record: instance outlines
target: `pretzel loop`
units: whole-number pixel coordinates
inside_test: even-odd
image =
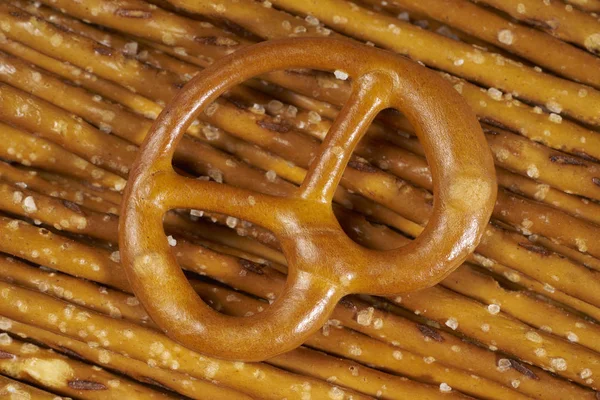
[[[297,347],[325,322],[338,300],[348,293],[394,294],[421,289],[435,284],[457,267],[477,245],[494,204],[496,185],[492,159],[477,120],[456,92],[437,75],[401,57],[344,40],[306,38],[271,41],[245,48],[207,68],[193,79],[161,114],[151,129],[132,170],[123,203],[119,237],[122,261],[134,291],[153,319],[168,335],[195,350],[222,358],[255,361],[262,360]],[[175,147],[190,124],[208,105],[229,88],[250,78],[274,70],[300,67],[343,70],[352,78],[353,92],[330,130],[302,185],[289,197],[275,197],[216,183],[196,180],[176,175],[171,163]],[[430,163],[434,185],[433,213],[422,234],[406,247],[385,252],[364,249],[344,234],[333,213],[331,200],[354,149],[379,111],[389,107],[401,109],[414,126]],[[193,208],[222,213],[249,221],[271,230],[277,237],[288,262],[288,280],[284,290],[274,303],[263,312],[246,318],[233,318],[216,313],[197,296],[178,265],[162,230],[162,216],[171,208]]]

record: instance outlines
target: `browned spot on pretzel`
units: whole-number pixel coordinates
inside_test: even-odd
[[[68,382],[68,386],[73,389],[77,390],[96,391],[102,390],[106,390],[108,388],[103,384],[98,382],[86,380],[72,380]]]
[[[572,153],[581,158],[587,161],[596,162],[600,163],[600,159],[597,158],[592,156],[581,150],[573,150]]]
[[[204,37],[195,37],[194,40],[202,44],[214,46],[230,47],[240,45],[237,41],[226,37],[218,36],[208,36]]]
[[[511,367],[520,373],[534,380],[539,380],[539,377],[531,370],[521,363],[516,360],[512,359],[509,359],[509,360]]]
[[[378,172],[379,170],[371,165],[370,163],[357,160],[353,159],[348,162],[348,166],[359,171],[364,172],[371,173]]]
[[[419,330],[426,338],[430,338],[438,342],[442,342],[445,340],[444,339],[439,332],[435,329],[423,324],[418,324],[417,326]]]
[[[549,158],[551,162],[559,164],[569,165],[580,166],[586,166],[586,164],[581,160],[571,156],[559,154],[554,154],[556,155],[551,155]]]
[[[524,248],[529,251],[539,254],[543,256],[547,256],[550,255],[550,251],[544,247],[530,243],[525,242],[521,242],[517,244],[519,245],[519,246]]]
[[[94,52],[101,55],[110,56],[113,54],[113,50],[109,47],[103,46],[96,46],[98,47],[94,47]]]
[[[600,178],[594,177],[593,176],[592,181],[595,185],[600,186]]]
[[[73,202],[66,200],[62,200],[62,204],[69,209],[79,214],[84,214],[80,206]]]
[[[120,17],[132,18],[143,19],[147,19],[151,18],[152,14],[150,11],[141,10],[129,9],[124,9],[120,8],[115,11],[115,15],[119,16]]]
[[[269,129],[268,130],[280,133],[285,133],[289,132],[291,128],[288,124],[282,123],[278,123],[266,120],[259,120],[255,122],[262,128],[267,129]]]
[[[545,30],[555,30],[558,26],[558,22],[551,24],[546,21],[541,20],[532,18],[527,18],[529,19],[524,19],[523,22],[529,25]]]
[[[239,262],[242,267],[246,270],[259,275],[263,275],[264,273],[264,266],[260,264],[244,259],[239,259]]]
[[[481,123],[485,123],[498,128],[506,130],[511,130],[510,128],[499,121],[495,119],[488,117],[480,117],[478,118]],[[484,132],[488,133],[485,128],[484,127]],[[488,132],[494,134],[496,133],[490,132]]]
[[[0,350],[0,359],[11,359],[16,358],[16,356],[10,353]]]

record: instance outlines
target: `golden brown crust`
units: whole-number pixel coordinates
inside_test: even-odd
[[[428,0],[424,1],[402,0],[396,0],[390,4],[386,4],[383,9],[396,15],[403,10],[422,14],[460,30],[517,55],[535,64],[572,80],[598,87],[600,84],[600,59],[586,52],[543,33],[535,29],[512,23],[499,15],[471,3],[467,0]],[[366,3],[378,4],[377,0],[370,0]],[[557,58],[556,54],[561,54],[561,58]],[[511,6],[504,4],[505,9]],[[590,68],[593,64],[598,66]],[[522,2],[522,7],[526,7]]]
[[[0,375],[0,396],[9,399],[28,399],[51,400],[64,400],[64,398],[19,381],[16,381],[7,377]]]
[[[151,388],[114,374],[97,367],[93,367],[80,361],[54,353],[52,350],[43,349],[31,343],[23,342],[4,333],[0,335],[0,372],[16,379],[21,379],[44,388],[67,396],[91,399],[166,399],[175,399],[176,397],[156,389]],[[20,302],[22,308],[27,308],[27,303]]]
[[[600,53],[600,23],[592,16],[573,8],[572,6],[565,6],[559,3],[547,2],[541,3],[534,0],[516,1],[518,0],[476,0],[498,9],[523,22],[529,24],[550,34],[583,47],[589,51],[596,54]]]

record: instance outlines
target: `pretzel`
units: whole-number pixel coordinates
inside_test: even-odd
[[[396,0],[391,4],[385,4],[382,8],[396,15],[402,10],[419,13],[444,23],[524,58],[567,78],[593,86],[600,86],[600,61],[597,57],[534,29],[511,23],[507,20],[489,11],[470,3],[466,0],[423,1],[401,0]],[[585,66],[598,65],[593,72]],[[368,4],[378,4],[376,0],[368,0]],[[468,23],[474,19],[478,20],[478,24]],[[557,59],[554,54],[561,53],[561,58]],[[508,31],[511,35],[509,40],[506,36]]]
[[[449,163],[466,144],[462,137],[484,147],[483,139],[471,133],[479,131],[476,126],[457,122],[454,116],[467,109],[437,108],[456,126],[451,128],[456,133],[452,141],[434,126],[418,116],[405,98],[394,96],[379,85],[412,85],[415,78],[411,64],[388,64],[378,52],[368,52],[369,67],[358,68],[342,60],[357,55],[359,47],[341,41],[329,43],[313,39],[300,42],[282,42],[272,45],[258,45],[238,58],[216,63],[192,80],[187,92],[182,92],[157,121],[144,146],[124,198],[120,228],[120,244],[123,262],[134,290],[156,323],[178,340],[193,348],[227,358],[263,359],[295,347],[323,324],[336,301],[349,291],[392,292],[411,290],[430,285],[449,272],[472,248],[473,242],[464,243],[463,232],[447,232],[446,225],[466,227],[461,221],[475,221],[474,228],[488,217],[495,190],[491,161],[483,149],[481,157],[462,158],[458,168]],[[233,190],[207,182],[193,181],[171,173],[170,161],[176,143],[195,116],[229,86],[265,71],[306,64],[317,68],[340,64],[358,82],[354,96],[323,145],[322,156],[313,164],[297,194],[286,200],[246,191]],[[335,229],[337,224],[328,206],[352,150],[377,112],[389,106],[408,107],[408,115],[426,135],[433,135],[452,156],[435,149],[431,136],[422,137],[426,151],[432,158],[434,176],[443,172],[442,158],[448,168],[437,181],[436,202],[455,204],[460,215],[444,214],[436,207],[429,226],[417,240],[418,246],[435,244],[442,255],[430,260],[430,250],[419,251],[417,246],[404,248],[393,256],[397,265],[409,264],[392,278],[382,274],[391,258],[381,258],[380,254],[361,250],[344,236],[325,236],[326,243],[334,248],[348,248],[349,253],[336,254],[336,261],[322,253],[318,256],[322,265],[338,265],[327,274],[317,273],[305,256],[304,246],[315,241],[312,229],[319,231]],[[210,196],[201,208],[234,215],[263,226],[276,234],[291,264],[288,284],[279,299],[259,317],[233,321],[210,313],[208,308],[193,297],[193,291],[169,252],[167,244],[160,233],[162,214],[170,208],[192,208],[198,199],[189,197],[196,191]],[[455,185],[477,195],[471,200],[478,203],[477,211],[471,213],[443,180],[452,178]],[[286,62],[261,65],[258,57],[275,58],[276,51],[286,51]],[[304,57],[330,50],[336,47],[336,56],[327,57],[327,63]],[[173,192],[163,198],[159,191],[172,184],[185,189],[180,194]],[[346,264],[370,265],[369,270],[350,270],[338,260],[343,256],[347,257]],[[175,295],[170,299],[154,297],[158,285]],[[220,192],[231,200],[231,204],[219,204],[213,193]],[[419,271],[423,265],[440,265],[427,273],[427,279]],[[421,93],[431,89],[427,80],[418,79]],[[289,230],[279,225],[293,218],[296,228]],[[433,105],[427,97],[420,98],[427,105],[420,111],[428,113]],[[171,276],[170,281],[160,283],[151,277],[156,275]],[[408,81],[394,72],[398,67],[411,77]],[[368,273],[369,283],[356,279],[359,273]],[[181,311],[175,320],[171,312],[174,308]],[[265,207],[277,211],[269,218]],[[149,263],[153,264],[154,273],[147,275]],[[388,72],[373,74],[374,69]],[[371,106],[373,96],[379,99]],[[330,282],[336,276],[339,282]]]
[[[533,26],[561,39],[578,45],[585,48],[589,51],[596,54],[600,53],[600,25],[597,20],[597,18],[575,9],[571,5],[563,6],[559,4],[550,2],[541,4],[534,0],[517,1],[515,0],[506,1],[494,0],[476,0],[476,2],[480,2],[505,12],[514,18],[525,23]]]
[[[64,400],[64,398],[50,393],[29,385],[11,379],[4,376],[0,375],[0,396],[13,399],[28,399],[32,398],[42,400]]]
[[[68,396],[89,399],[174,399],[175,397],[124,378],[99,368],[94,368],[82,362],[57,354],[50,350],[42,349],[35,345],[11,337],[5,333],[0,334],[2,338],[0,364],[0,371],[16,379],[21,379]]]

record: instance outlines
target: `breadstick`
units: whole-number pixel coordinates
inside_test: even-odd
[[[542,3],[532,0],[519,1],[513,0],[504,1],[494,0],[476,0],[507,13],[514,18],[518,20],[531,25],[566,41],[574,43],[596,54],[600,53],[600,24],[597,19],[568,5],[564,5],[550,2]]]
[[[472,4],[467,0],[420,1],[404,0],[396,0],[390,4],[383,5],[383,9],[397,15],[401,9],[422,14],[460,30],[508,51],[567,78],[596,87],[600,86],[600,60],[592,55],[532,28],[526,27],[512,23],[494,13]],[[585,66],[598,65],[593,72]],[[366,4],[378,4],[376,0],[368,0]],[[477,20],[478,24],[473,24],[472,20]],[[561,53],[560,59],[554,56]]]
[[[177,393],[196,399],[204,399],[208,400],[217,399],[225,400],[232,399],[239,399],[248,400],[252,397],[202,379],[193,379],[189,375],[181,374],[172,369],[152,367],[146,363],[115,353],[95,347],[91,347],[86,343],[31,326],[14,321],[3,317],[0,321],[8,332],[18,335],[25,335],[30,338],[70,357],[82,358],[93,363],[101,363],[107,368],[114,370],[146,384],[167,388]]]
[[[51,400],[63,400],[64,398],[18,381],[13,380],[4,376],[0,375],[0,396],[9,399],[28,399]]]
[[[0,371],[16,379],[22,379],[50,390],[69,396],[85,399],[172,399],[176,397],[159,391],[106,371],[55,353],[51,350],[42,349],[33,344],[18,340],[5,333],[0,335],[1,340],[0,349],[2,353],[0,360]],[[21,307],[28,307],[23,303]]]
[[[5,84],[0,83],[0,92],[4,106],[1,110],[0,116],[3,120],[19,126],[29,131],[36,132],[43,137],[59,145],[98,166],[103,167],[121,176],[126,176],[134,157],[135,146],[129,144],[121,139],[103,133],[82,121],[78,121],[61,109],[51,104],[27,95],[23,92]],[[115,190],[122,190],[120,186]]]

